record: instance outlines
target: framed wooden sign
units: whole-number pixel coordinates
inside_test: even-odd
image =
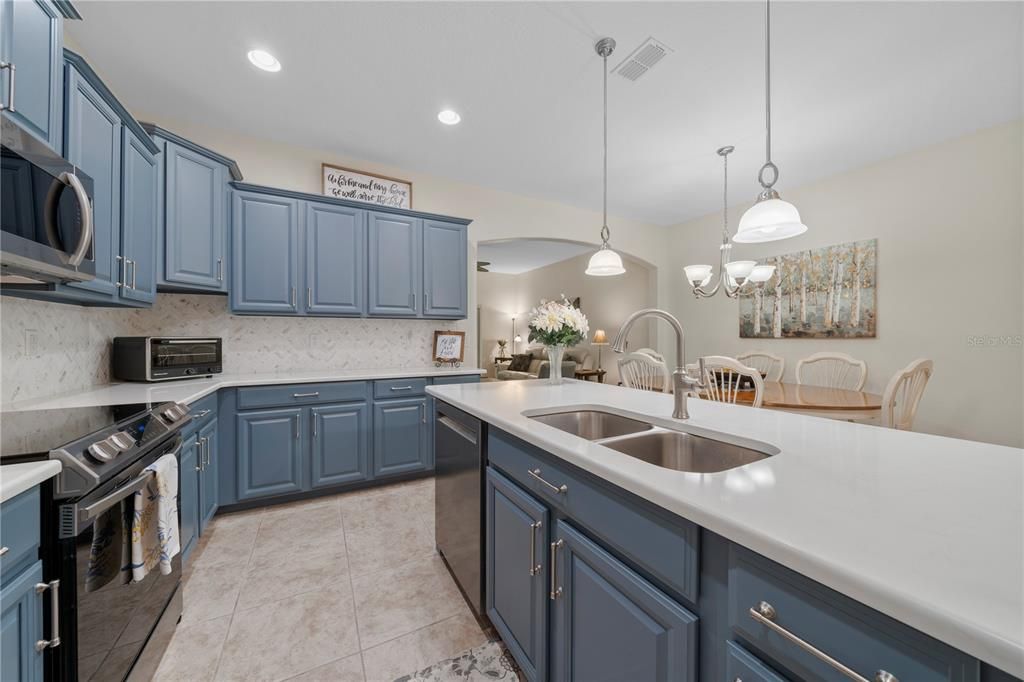
[[[434,331],[434,361],[438,364],[444,363],[459,364],[464,360],[464,344],[465,332],[461,331]]]
[[[412,182],[404,180],[372,174],[323,163],[322,168],[322,193],[327,196],[363,202],[391,208],[412,209]]]

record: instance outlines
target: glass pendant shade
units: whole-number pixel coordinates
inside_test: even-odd
[[[745,212],[740,220],[736,235],[732,238],[735,243],[758,243],[785,239],[799,235],[807,231],[807,226],[802,223],[799,213],[795,206],[778,198],[760,200]]]
[[[772,265],[757,265],[752,270],[748,278],[751,282],[760,283],[770,280],[774,273],[776,266]]]
[[[625,271],[621,257],[614,251],[606,246],[602,246],[590,259],[585,274],[592,276],[610,276],[623,274]]]
[[[702,286],[710,281],[712,270],[712,265],[690,265],[684,267],[685,277],[694,287]]]
[[[731,279],[742,282],[746,280],[757,264],[755,261],[733,261],[725,264],[725,269]]]

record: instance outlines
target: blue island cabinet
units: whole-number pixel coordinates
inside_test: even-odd
[[[303,407],[288,407],[263,410],[238,412],[237,418],[238,478],[238,496],[240,501],[302,491],[302,461],[303,443],[301,423]]]
[[[191,427],[181,435],[183,439],[179,465],[179,513],[180,543],[183,562],[187,562],[199,539],[199,477],[200,448],[195,429]]]
[[[0,555],[0,681],[40,682],[44,675],[43,653],[46,643],[43,611],[44,599],[52,598],[51,585],[59,584],[59,579],[49,584],[42,582],[43,575],[39,552],[41,538],[40,487],[34,487],[4,502],[0,508],[0,544],[4,548]],[[37,643],[42,643],[43,649],[37,649]]]

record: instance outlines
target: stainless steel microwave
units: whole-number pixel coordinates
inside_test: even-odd
[[[85,281],[95,278],[93,214],[93,180],[10,119],[4,116],[0,121],[2,156],[3,197],[0,203],[0,281],[7,283],[23,283]]]
[[[209,376],[222,372],[222,339],[210,337],[115,337],[113,341],[112,372],[114,378],[124,381],[140,381],[151,382]]]

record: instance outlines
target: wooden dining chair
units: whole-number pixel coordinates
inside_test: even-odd
[[[667,393],[671,391],[671,378],[664,361],[660,361],[645,353],[635,352],[625,355],[617,361],[620,379],[624,385],[630,388],[659,391]]]
[[[770,353],[762,351],[751,351],[737,355],[736,359],[746,366],[751,367],[760,371],[765,375],[763,380],[773,382],[778,382],[782,381],[785,365],[785,359]]]
[[[811,385],[860,391],[864,386],[867,375],[867,364],[844,353],[828,352],[819,352],[799,361],[796,368],[796,379],[798,384]]]
[[[887,384],[883,394],[881,416],[881,426],[902,430],[912,430],[912,426],[921,397],[933,371],[933,361],[926,359],[917,359],[901,370],[897,371]]]
[[[736,403],[743,377],[748,378],[753,382],[755,392],[752,407],[761,407],[764,394],[764,383],[759,370],[745,365],[734,358],[723,356],[705,356],[705,374],[703,378],[706,388],[702,397],[719,402]]]

